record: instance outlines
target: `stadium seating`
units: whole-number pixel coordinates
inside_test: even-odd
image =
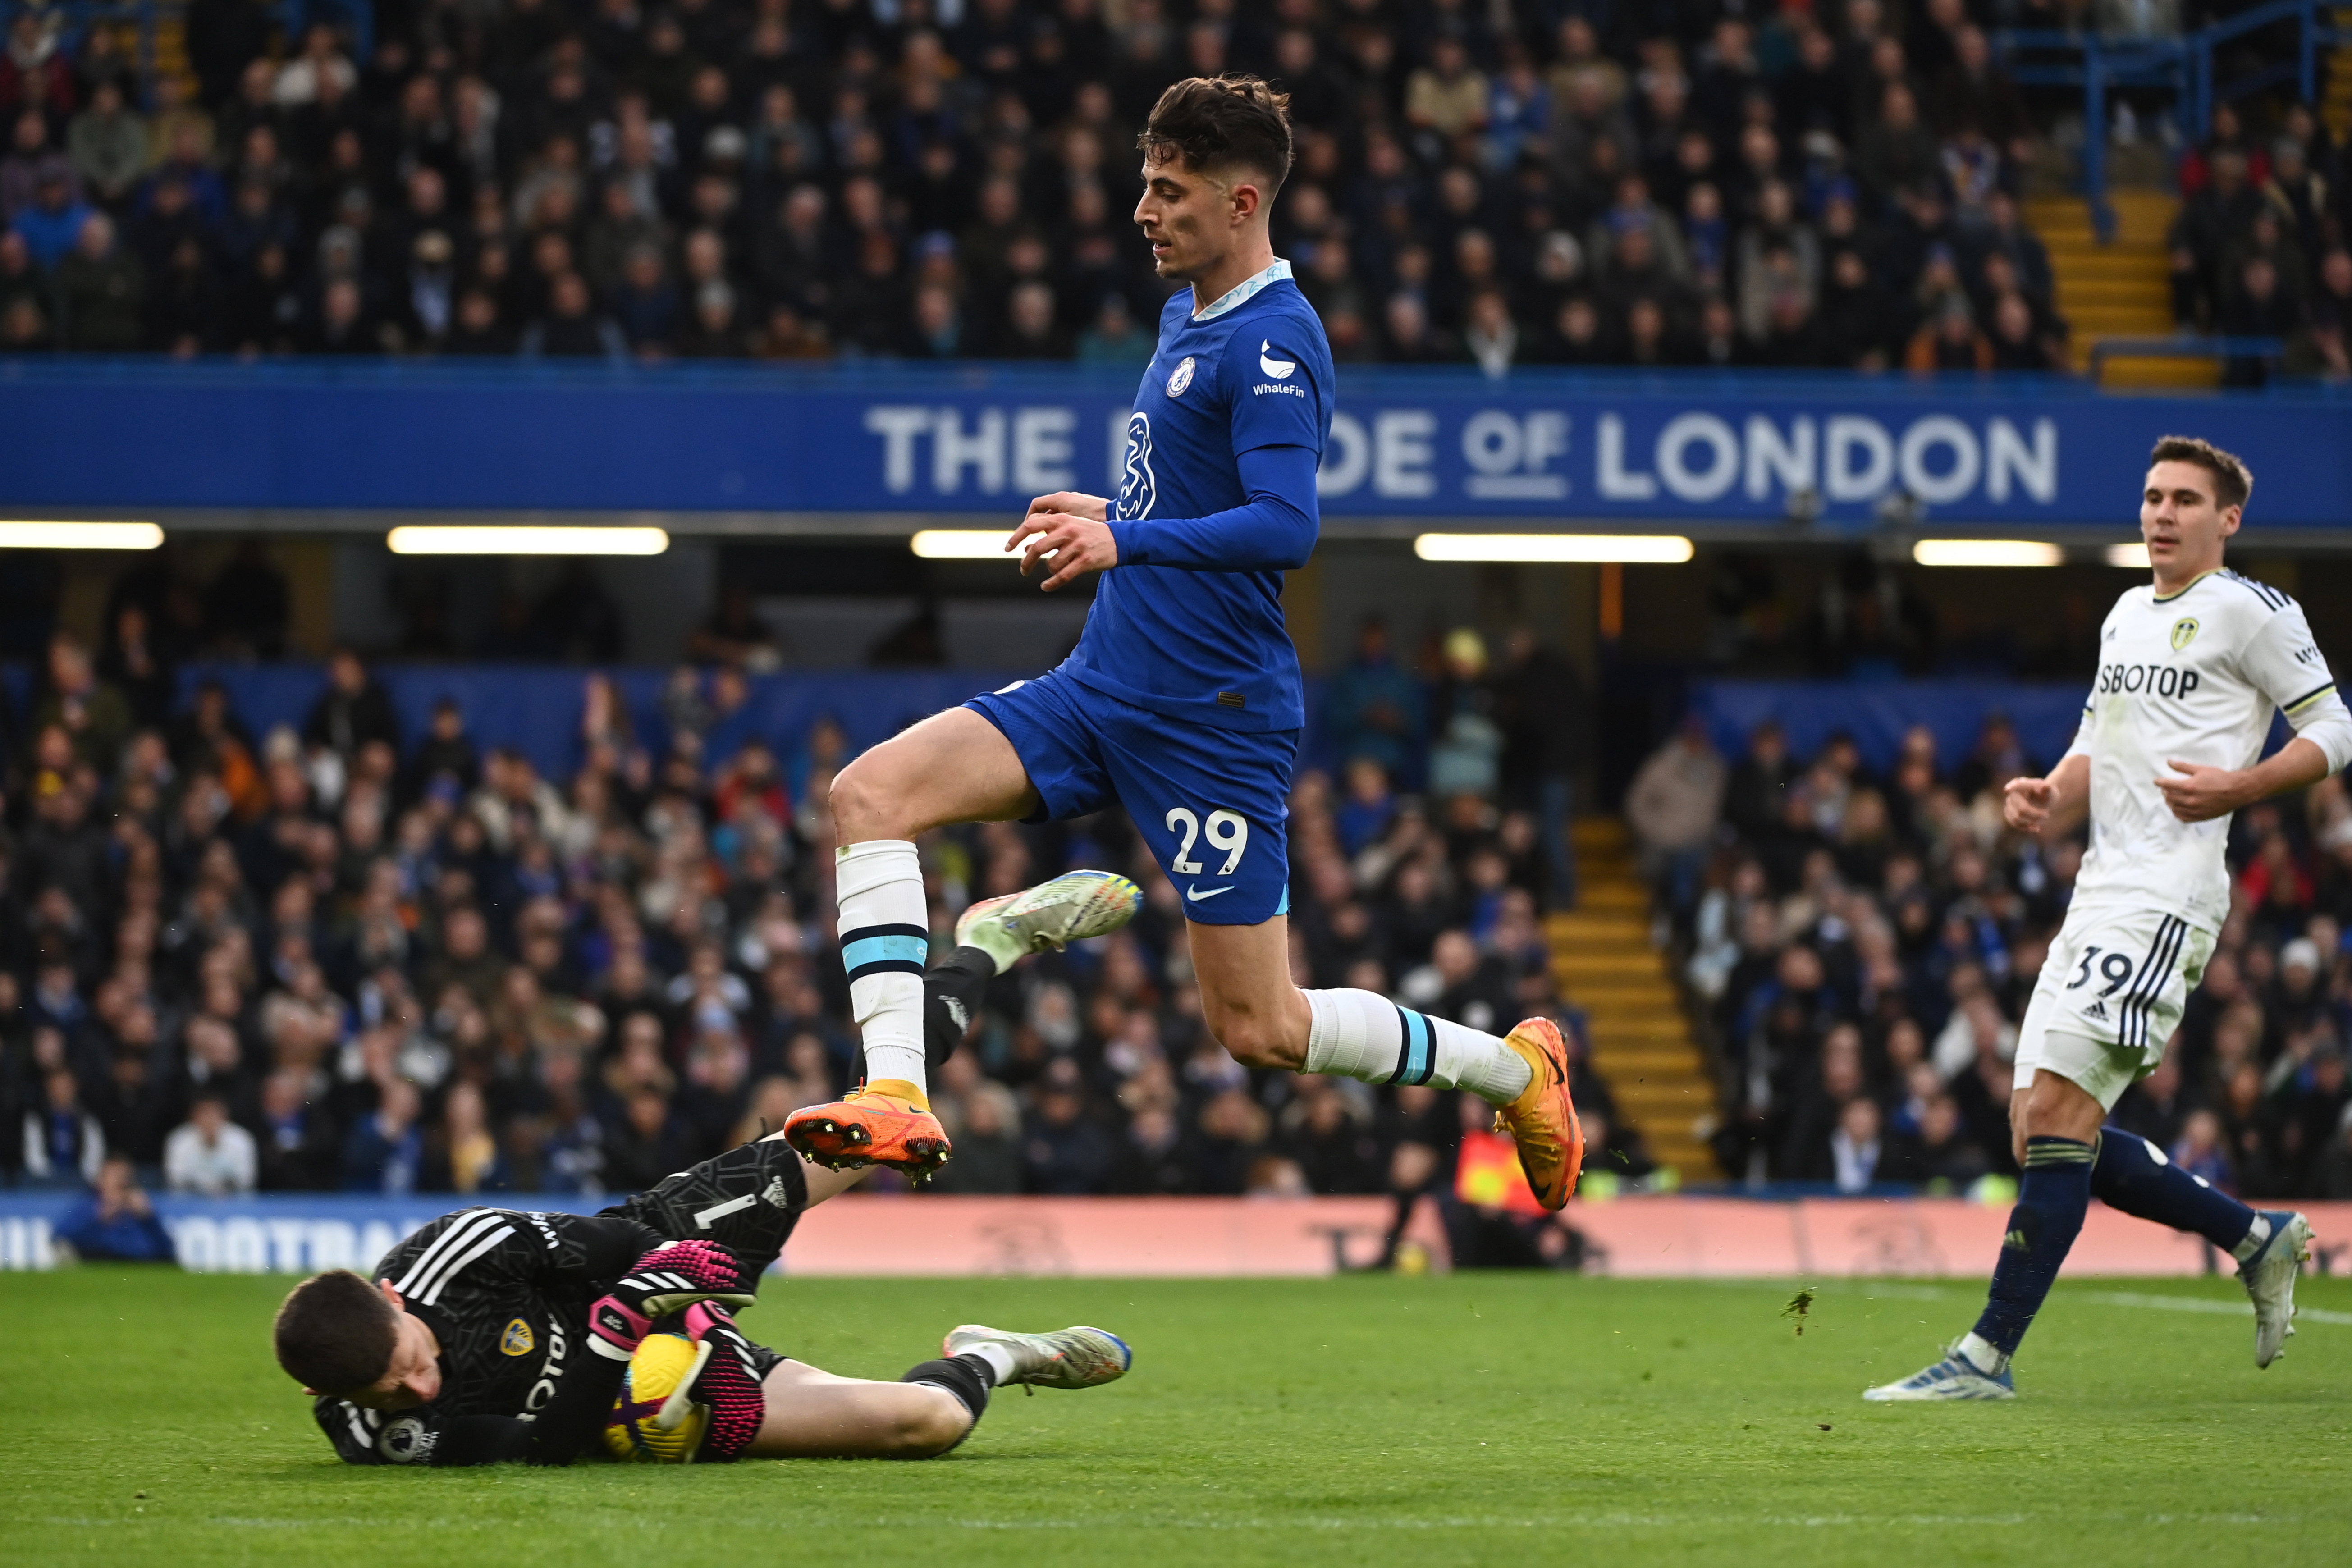
[[[424,6],[283,11],[287,35],[224,0],[166,12],[150,70],[126,27],[65,6],[26,11],[0,100],[11,131],[0,197],[0,352],[799,359],[837,356],[1142,362],[1163,294],[1126,223],[1135,133],[1161,87],[1190,72],[1256,70],[1291,91],[1300,153],[1276,226],[1345,363],[1741,364],[2047,370],[2066,358],[2045,258],[2015,209],[2038,160],[2032,119],[1979,26],[1957,8],[1895,26],[1874,0],[1758,20],[1531,8],[1506,26],[1454,5],[1366,0],[1251,14],[1224,4],[990,3],[940,7],[711,0],[591,15],[544,2],[452,23]]]

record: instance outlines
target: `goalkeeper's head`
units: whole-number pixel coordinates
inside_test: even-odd
[[[372,1283],[347,1268],[318,1274],[295,1288],[281,1305],[274,1325],[274,1345],[280,1366],[310,1393],[338,1397],[367,1409],[399,1410],[430,1403],[441,1391],[438,1342],[425,1323],[406,1310],[401,1295],[387,1282]]]

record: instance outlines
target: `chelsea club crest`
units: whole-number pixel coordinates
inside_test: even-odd
[[[1172,398],[1181,396],[1192,384],[1195,370],[1195,358],[1187,355],[1179,364],[1171,374],[1166,384],[1166,395]]]

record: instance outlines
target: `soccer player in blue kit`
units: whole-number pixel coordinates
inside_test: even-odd
[[[852,762],[833,784],[840,940],[866,1059],[866,1081],[842,1100],[795,1111],[783,1132],[817,1164],[885,1163],[919,1173],[945,1162],[950,1144],[926,1101],[928,1070],[954,1049],[987,979],[1029,952],[1118,928],[1138,905],[1126,879],[1084,870],[971,908],[958,922],[954,952],[927,972],[927,905],[914,838],[951,822],[1069,818],[1123,805],[1183,899],[1206,1024],[1229,1052],[1245,1065],[1473,1091],[1495,1106],[1539,1201],[1559,1209],[1573,1188],[1583,1154],[1563,1042],[1550,1020],[1528,1019],[1502,1038],[1404,1008],[1369,990],[1299,990],[1289,975],[1286,805],[1304,716],[1298,664],[1280,608],[1285,571],[1306,564],[1318,532],[1317,474],[1332,420],[1333,368],[1322,325],[1269,243],[1269,209],[1293,158],[1286,98],[1253,77],[1181,80],[1160,97],[1141,136],[1144,189],[1135,211],[1160,277],[1192,285],[1169,300],[1131,416],[1118,497],[1064,492],[1037,498],[1006,545],[1049,592],[1104,574],[1079,644],[1061,667],[931,717]]]

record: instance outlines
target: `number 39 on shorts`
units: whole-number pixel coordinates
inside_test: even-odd
[[[1193,857],[1193,851],[1202,838],[1213,850],[1224,852],[1223,862],[1213,874],[1219,876],[1232,875],[1239,866],[1248,845],[1250,833],[1248,821],[1237,813],[1222,809],[1207,812],[1205,822],[1192,809],[1181,806],[1169,809],[1164,822],[1168,830],[1181,835],[1181,842],[1170,866],[1178,875],[1202,874],[1207,868]]]

